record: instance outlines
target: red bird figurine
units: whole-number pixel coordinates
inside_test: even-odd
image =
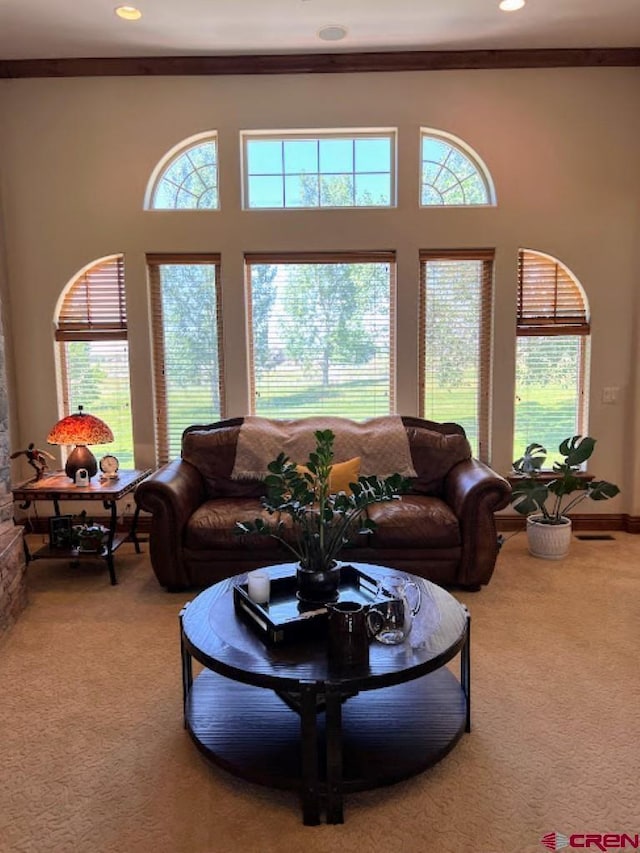
[[[36,448],[32,441],[25,450],[18,451],[11,454],[10,458],[15,459],[22,455],[27,457],[28,464],[32,466],[36,472],[36,481],[40,479],[43,475],[44,471],[48,468],[47,457],[52,460],[56,458],[46,451],[42,451]]]

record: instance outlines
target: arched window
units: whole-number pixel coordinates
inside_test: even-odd
[[[495,205],[495,194],[490,174],[476,153],[460,139],[436,130],[421,129],[421,206],[456,206]]]
[[[75,411],[82,404],[84,410],[101,418],[110,426],[114,435],[114,443],[92,449],[95,455],[107,453],[118,455],[121,467],[133,467],[134,462],[130,394],[127,321],[124,282],[124,260],[122,254],[101,259],[84,268],[67,284],[59,300],[54,321],[59,383],[61,394],[61,414],[65,416]]]
[[[191,138],[182,142],[169,151],[156,167],[149,182],[145,202],[145,209],[162,210],[219,209],[218,186],[218,162],[217,137],[215,133],[208,132]]]
[[[567,267],[551,256],[528,250],[519,250],[518,284],[514,458],[518,458],[530,443],[537,442],[547,449],[549,466],[554,461],[561,441],[572,435],[586,433],[588,357],[589,353],[590,327],[588,302],[581,285]]]

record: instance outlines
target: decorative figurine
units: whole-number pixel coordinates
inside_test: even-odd
[[[24,454],[27,458],[28,464],[32,466],[36,472],[35,481],[40,480],[45,470],[49,468],[46,457],[54,461],[54,456],[46,451],[42,451],[36,448],[32,441],[25,450],[18,451],[11,454],[10,458],[14,459]]]

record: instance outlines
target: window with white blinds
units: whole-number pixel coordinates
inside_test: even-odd
[[[151,297],[154,367],[157,458],[160,465],[180,455],[182,433],[188,425],[212,423],[225,416],[222,353],[222,324],[220,286],[220,260],[218,255],[156,255],[147,255]]]
[[[102,259],[87,268],[70,283],[61,301],[55,322],[55,335],[62,393],[61,407],[63,416],[72,413],[82,404],[85,411],[99,417],[108,424],[114,434],[114,442],[107,445],[94,447],[92,451],[97,458],[104,453],[116,454],[122,467],[134,467],[134,461],[130,392],[128,339],[123,255],[117,255]]]
[[[488,462],[492,294],[493,270],[493,250],[444,250],[440,251],[424,251],[420,253],[421,279],[420,322],[420,408],[425,418],[440,422],[453,421],[464,426],[475,456]]]
[[[391,252],[353,252],[322,254],[253,254],[246,257],[247,300],[250,329],[250,370],[253,413],[266,417],[293,418],[323,414],[362,419],[395,412],[395,255]]]
[[[580,284],[572,273],[558,260],[545,254],[528,250],[520,250],[518,264],[518,286],[515,420],[513,458],[518,458],[530,442],[540,443],[548,449],[547,466],[559,459],[558,448],[561,441],[570,436],[586,432],[586,397],[588,352],[590,333],[588,301]]]

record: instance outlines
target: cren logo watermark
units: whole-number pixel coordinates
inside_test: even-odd
[[[545,834],[541,839],[541,843],[550,850],[557,851],[569,845],[569,838],[561,833],[555,832]]]
[[[539,842],[553,852],[568,847],[575,849],[587,849],[605,851],[613,849],[623,850],[628,849],[640,850],[640,834],[616,833],[594,833],[582,834],[578,833],[567,836],[558,832],[551,832],[544,835]]]

